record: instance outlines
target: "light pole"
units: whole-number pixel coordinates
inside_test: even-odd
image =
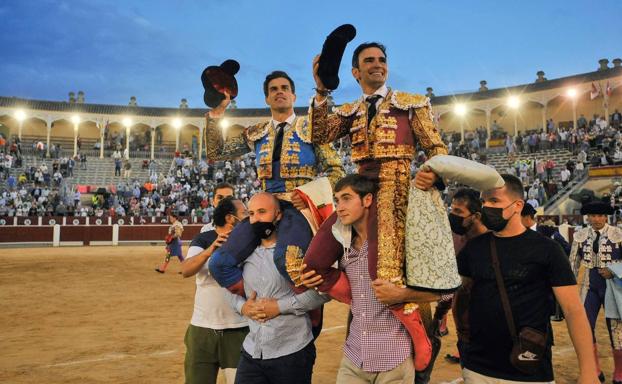
[[[573,123],[572,127],[576,129],[577,124],[576,107],[577,94],[577,90],[573,88],[567,90],[567,96],[571,99],[572,105],[573,119]]]
[[[80,117],[77,115],[71,116],[71,120],[74,125],[74,148],[73,155],[74,159],[77,154],[77,139],[80,121]]]
[[[104,159],[105,133],[106,125],[103,124],[103,121],[99,121],[97,124],[99,129],[100,139],[100,156],[99,154],[100,159]]]
[[[464,115],[465,117],[467,111],[465,105],[461,103],[454,105],[454,113],[459,117],[460,121],[461,142],[461,144],[464,144]]]
[[[520,105],[520,100],[515,96],[510,96],[507,103],[510,108],[514,110],[514,137],[515,139],[518,135],[518,126],[517,121],[518,109]]]
[[[15,112],[15,118],[17,119],[18,123],[18,136],[21,142],[22,136],[22,129],[23,121],[25,120],[26,116],[25,112],[24,111],[20,109]]]
[[[154,160],[154,153],[155,135],[155,127],[150,127],[151,133],[151,147],[150,156],[151,160]]]
[[[131,119],[127,117],[122,120],[122,122],[126,129],[126,140],[125,151],[126,155],[125,156],[126,160],[129,160],[129,143],[130,127],[131,127],[133,123]]]
[[[180,129],[182,125],[182,120],[178,118],[174,118],[172,124],[176,131],[176,143],[175,150],[176,152],[179,151],[180,133]]]

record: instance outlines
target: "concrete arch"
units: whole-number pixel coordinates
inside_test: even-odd
[[[11,134],[10,133],[10,127],[0,122],[0,136],[6,140],[10,138]]]
[[[52,143],[56,139],[63,139],[61,140],[69,139],[73,140],[73,123],[69,119],[69,117],[57,117],[50,122],[51,127],[52,131],[51,136]]]
[[[143,122],[138,122],[133,124],[130,128],[130,148],[132,149],[149,150],[151,143],[151,138],[152,130],[151,126]]]
[[[176,131],[172,124],[173,123],[165,122],[155,126],[156,136],[157,139],[157,135],[160,134],[162,138],[162,143],[171,143],[174,145],[176,138]]]
[[[6,140],[13,136],[18,134],[18,127],[19,123],[12,113],[2,113],[0,116],[0,123],[3,127],[2,133]]]
[[[200,129],[198,126],[191,123],[187,123],[181,127],[179,133],[180,137],[179,146],[180,150],[183,151],[188,150],[192,152],[198,150],[198,142],[200,138]]]
[[[22,135],[32,136],[39,135],[46,136],[46,119],[39,114],[35,114],[31,115],[27,115],[25,119],[22,122]],[[0,121],[4,126],[9,127],[10,135],[18,135],[20,124],[13,114],[8,113],[0,115]]]
[[[27,116],[22,123],[22,138],[37,137],[45,137],[47,134],[47,121],[39,116]],[[15,132],[17,133],[17,129]]]
[[[90,120],[86,121],[82,121],[79,125],[78,132],[79,137],[82,139],[83,142],[95,143],[94,142],[99,140],[100,136],[100,131],[98,125],[97,127],[97,122]]]

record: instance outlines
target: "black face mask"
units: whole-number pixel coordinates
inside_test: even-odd
[[[276,229],[275,223],[271,222],[256,222],[251,224],[254,234],[258,237],[262,239],[266,239],[269,238]]]
[[[509,205],[504,208],[498,208],[482,206],[482,223],[489,229],[495,232],[498,232],[504,229],[509,221],[509,219],[503,218],[503,211],[515,203],[515,201]]]
[[[471,216],[471,215],[464,217],[456,215],[457,214],[450,213],[448,216],[451,229],[452,232],[458,235],[465,235],[469,229],[472,224],[468,227],[464,227],[463,225],[464,223],[464,219]]]

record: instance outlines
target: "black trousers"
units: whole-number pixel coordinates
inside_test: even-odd
[[[241,355],[236,374],[235,384],[289,384],[293,383],[302,384],[311,384],[312,371],[316,356],[316,350],[313,342],[310,342],[306,347],[297,352],[284,356],[272,359],[255,359],[242,349]]]

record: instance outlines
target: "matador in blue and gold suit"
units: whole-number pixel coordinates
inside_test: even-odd
[[[290,280],[287,270],[286,260],[301,260],[313,234],[304,216],[289,203],[293,190],[321,176],[327,176],[333,189],[338,180],[345,175],[341,162],[332,144],[312,144],[308,118],[298,117],[293,113],[283,122],[278,122],[273,119],[245,128],[240,135],[233,135],[225,141],[218,127],[220,121],[208,117],[206,136],[207,159],[216,160],[238,157],[252,150],[256,157],[255,163],[258,177],[262,184],[262,189],[271,193],[281,200],[281,209],[283,216],[277,230],[279,234],[274,255],[274,262],[283,277]],[[239,266],[259,243],[259,239],[253,234],[248,220],[243,220],[230,235],[228,241],[211,256],[209,267],[211,273],[219,284],[234,293],[243,295],[243,283],[241,270]],[[318,335],[321,328],[321,312],[313,311],[311,315],[314,334]]]

